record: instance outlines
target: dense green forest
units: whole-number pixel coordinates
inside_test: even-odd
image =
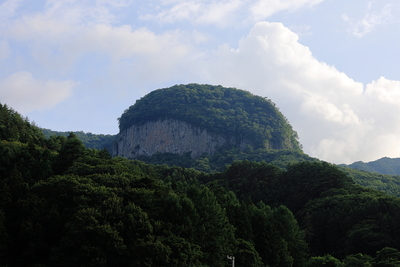
[[[394,196],[400,197],[400,176],[396,175],[388,175],[360,170],[342,167],[340,169],[354,179],[354,181],[358,184],[369,188],[378,190]]]
[[[303,161],[318,161],[318,159],[310,157],[300,151],[284,150],[253,149],[249,148],[243,151],[233,148],[222,148],[213,155],[204,155],[198,158],[194,159],[188,154],[182,156],[169,153],[160,153],[149,156],[140,156],[138,159],[149,164],[158,165],[178,166],[188,168],[192,168],[209,173],[222,171],[234,161],[241,161],[245,160],[259,162],[266,162],[280,167],[285,169],[288,164]],[[357,184],[384,192],[390,195],[400,197],[400,175],[384,175],[387,173],[395,174],[399,164],[398,159],[387,158],[383,158],[375,161],[366,163],[358,162],[348,165],[343,164],[339,165],[341,170],[349,175]],[[117,137],[116,135],[109,135],[86,133],[80,131],[72,133],[83,142],[86,148],[96,149],[100,150],[106,148],[111,154],[113,144]],[[47,139],[54,135],[67,137],[71,132],[65,132],[53,131],[46,129],[41,129]]]
[[[107,150],[88,149],[76,135],[45,137],[42,131],[6,105],[0,105],[0,266],[228,266],[232,264],[227,255],[235,256],[237,266],[353,266],[400,266],[400,199],[356,184],[353,179],[335,165],[306,158],[299,162],[293,161],[292,155],[282,152],[270,157],[283,163],[286,155],[291,163],[283,168],[273,164],[247,160],[235,161],[222,171],[208,173],[190,168],[148,164],[141,161],[110,156]]]
[[[205,154],[198,158],[191,158],[190,153],[187,153],[181,156],[176,154],[168,153],[157,153],[151,156],[139,156],[137,159],[149,164],[160,165],[165,164],[171,166],[178,166],[188,168],[193,168],[201,171],[210,173],[224,171],[233,161],[241,161],[245,160],[259,162],[267,162],[273,164],[282,168],[286,168],[289,163],[293,163],[301,161],[318,161],[318,159],[309,156],[300,151],[282,150],[256,149],[258,150],[248,149],[242,151],[236,148],[229,147],[220,149],[213,155]]]
[[[180,120],[225,137],[229,140],[233,139],[233,145],[245,140],[249,141],[255,149],[263,148],[274,149],[286,149],[301,150],[297,134],[282,114],[271,100],[254,95],[249,92],[233,88],[226,88],[219,86],[192,84],[178,85],[168,88],[160,89],[153,91],[139,100],[122,114],[119,120],[120,133],[133,125],[141,125],[149,121],[155,121],[165,119],[173,119]]]
[[[117,135],[111,135],[97,134],[89,133],[91,132],[86,133],[82,131],[73,131],[72,133],[82,141],[86,148],[93,149],[98,149],[100,150],[105,148],[111,153],[114,143],[117,137]],[[49,129],[41,129],[47,139],[54,135],[58,136],[62,136],[66,137],[69,136],[70,132],[53,131]]]
[[[195,159],[191,158],[189,154],[180,155],[168,153],[160,153],[149,156],[141,156],[137,159],[146,163],[156,165],[181,166],[179,167],[191,168],[208,173],[221,172],[231,165],[233,162],[247,160],[247,161],[268,163],[279,167],[286,170],[290,163],[320,161],[299,151],[283,150],[272,150],[262,149],[241,151],[235,148],[229,149],[221,149],[213,155],[205,155]],[[338,166],[340,170],[344,172],[358,184],[365,187],[381,191],[393,196],[400,197],[400,176],[386,175]]]

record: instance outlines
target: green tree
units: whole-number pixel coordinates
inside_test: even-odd
[[[373,266],[376,267],[399,267],[400,265],[400,253],[397,249],[389,247],[386,247],[376,253],[376,257],[373,261]]]
[[[371,256],[359,253],[355,254],[347,255],[345,259],[343,261],[344,267],[372,267],[372,263],[373,259]]]
[[[61,174],[65,172],[77,159],[85,155],[86,151],[86,150],[82,142],[72,133],[71,132],[67,139],[62,145],[60,149],[59,154],[56,160],[56,165],[54,169],[56,169],[59,174]]]
[[[308,260],[305,266],[308,267],[319,267],[323,266],[330,267],[342,267],[343,265],[339,260],[332,256],[328,254],[326,255],[317,257],[313,257]]]
[[[273,217],[276,229],[277,229],[282,240],[287,246],[288,253],[289,253],[291,258],[293,258],[293,267],[302,267],[308,258],[308,246],[305,240],[305,234],[303,230],[301,230],[297,221],[291,211],[285,206],[280,206],[273,210]]]
[[[198,216],[198,221],[193,223],[195,237],[194,238],[194,243],[201,246],[204,256],[203,261],[206,265],[219,266],[224,266],[226,261],[226,255],[233,253],[235,240],[234,237],[234,230],[232,226],[229,222],[226,213],[219,204],[214,194],[207,187],[200,188],[193,185],[188,188],[187,193],[188,198],[194,203]]]

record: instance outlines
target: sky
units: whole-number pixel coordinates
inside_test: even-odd
[[[81,131],[99,134],[115,134],[119,131],[117,118],[138,99],[155,89],[190,83],[221,85],[245,90],[272,100],[297,132],[305,154],[333,163],[369,162],[384,157],[400,157],[400,1],[393,0],[198,0],[1,0],[0,5],[0,102],[8,105],[40,127],[60,131]]]

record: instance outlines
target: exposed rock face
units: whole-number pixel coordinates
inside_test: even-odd
[[[227,143],[226,138],[208,133],[205,129],[201,129],[181,121],[168,119],[163,121],[148,122],[143,125],[138,126],[134,125],[120,133],[120,138],[117,144],[115,154],[119,156],[130,158],[135,158],[141,155],[150,156],[156,153],[161,153],[166,152],[181,155],[186,152],[191,152],[191,157],[195,158],[200,156],[204,153],[213,154],[221,146]],[[243,141],[239,146],[243,148],[248,144]]]

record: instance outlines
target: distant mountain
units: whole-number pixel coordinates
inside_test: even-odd
[[[380,159],[378,159],[378,160],[365,163],[361,161],[358,161],[351,164],[350,165],[342,164],[340,166],[361,170],[383,174],[394,175],[400,175],[400,158],[394,158],[384,157]]]

